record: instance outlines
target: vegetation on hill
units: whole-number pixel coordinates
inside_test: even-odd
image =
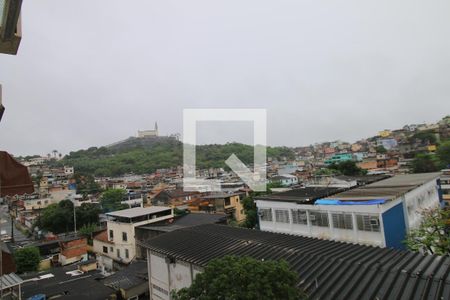
[[[203,272],[198,274],[190,287],[182,289],[176,293],[173,293],[172,298],[178,300],[201,299],[205,300],[226,299],[240,299],[257,300],[261,299],[286,300],[291,300],[306,299],[305,295],[297,289],[298,277],[297,273],[291,270],[285,261],[262,261],[247,257],[226,256],[224,257],[210,261]]]
[[[72,152],[59,162],[61,164],[74,166],[78,173],[82,174],[98,176],[115,176],[128,173],[143,174],[155,172],[158,169],[170,168],[182,165],[183,157],[183,144],[175,139],[163,138],[149,138],[147,139],[129,139],[120,144],[109,147],[92,147],[86,150],[81,150]],[[231,154],[235,153],[244,163],[249,164],[253,163],[253,146],[236,143],[228,143],[223,145],[200,145],[196,147],[196,159],[197,167],[202,169],[226,167],[225,161]],[[292,149],[285,147],[267,147],[267,156],[280,160],[284,158],[289,159],[295,158],[295,154]]]
[[[450,167],[450,140],[446,140],[438,145],[437,150],[435,154],[427,153],[418,153],[412,163],[412,169],[414,173],[419,173],[434,172]]]

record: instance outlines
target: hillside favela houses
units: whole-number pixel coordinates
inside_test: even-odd
[[[270,192],[256,194],[233,172],[220,167],[199,169],[196,174],[200,178],[214,178],[221,182],[222,192],[198,191],[183,191],[183,167],[179,165],[151,170],[147,173],[132,172],[111,176],[92,174],[76,162],[89,151],[89,160],[98,160],[93,153],[99,152],[103,161],[127,149],[161,147],[182,147],[176,138],[160,137],[156,123],[154,130],[138,132],[138,136],[105,147],[83,150],[66,158],[55,151],[46,156],[21,158],[34,181],[34,193],[3,198],[19,230],[30,233],[24,236],[15,234],[15,242],[6,233],[1,235],[12,255],[17,248],[31,246],[38,248],[41,259],[39,266],[40,274],[23,275],[26,298],[42,293],[49,299],[71,293],[74,297],[90,299],[95,293],[103,298],[121,294],[124,299],[170,299],[171,292],[190,285],[197,274],[201,273],[210,260],[228,255],[247,255],[259,259],[284,259],[299,276],[299,286],[313,299],[409,299],[415,295],[428,299],[448,299],[450,262],[448,257],[432,256],[406,250],[404,242],[407,234],[422,223],[421,211],[430,208],[445,207],[449,201],[450,171],[413,174],[412,163],[415,153],[435,153],[434,142],[449,136],[446,122],[437,126],[412,126],[397,130],[384,130],[374,137],[351,143],[336,141],[302,147],[284,149],[283,155],[268,157],[267,170]],[[88,202],[102,210],[94,232],[89,235],[76,232],[69,226],[66,233],[54,234],[36,227],[36,221],[48,207],[69,199],[77,208]],[[102,206],[102,196],[110,189],[122,190],[121,209],[110,211]],[[354,176],[332,172],[332,166],[348,162],[365,170]],[[244,204],[248,195],[253,197],[255,208],[250,216],[256,216],[256,225],[244,230],[248,220]],[[59,282],[73,282],[73,285],[60,285]],[[84,285],[92,287],[92,291],[82,289]]]

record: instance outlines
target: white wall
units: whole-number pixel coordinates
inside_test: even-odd
[[[186,287],[189,287],[196,275],[202,272],[202,268],[183,261],[175,261],[175,263],[170,263],[166,262],[165,256],[158,253],[147,250],[150,295],[150,299],[159,299],[170,300],[170,291],[175,290],[179,290]]]
[[[331,205],[304,205],[291,202],[271,201],[266,201],[256,200],[257,209],[272,208],[272,222],[262,221],[259,216],[260,226],[260,230],[265,231],[283,233],[342,241],[352,242],[377,246],[385,246],[384,237],[382,226],[382,222],[381,213],[401,201],[396,199],[387,205],[363,205],[353,206]],[[378,216],[380,223],[380,232],[374,232],[358,230],[356,219],[356,214],[368,214]],[[352,213],[353,225],[353,229],[333,228],[332,215],[333,212],[340,213],[338,212]],[[328,216],[329,227],[312,226],[309,211],[317,211],[326,212]],[[308,211],[308,225],[298,224],[293,224],[292,213],[293,208],[295,210],[299,209]],[[290,223],[282,223],[276,222],[275,213],[275,209],[285,209],[289,210]]]

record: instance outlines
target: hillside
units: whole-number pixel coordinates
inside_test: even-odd
[[[154,172],[158,169],[176,167],[182,165],[183,155],[183,144],[174,138],[168,137],[134,138],[132,137],[121,142],[100,148],[94,147],[85,150],[73,151],[58,163],[74,166],[78,173],[87,174],[91,174],[97,176],[115,176],[127,173],[145,174]],[[228,143],[224,145],[205,145],[197,146],[197,166],[203,169],[217,167],[225,167],[225,161],[230,155],[234,153],[246,164],[253,162],[253,146],[236,143]],[[267,147],[267,156],[279,159],[286,158],[290,159],[294,158],[294,153],[292,149],[285,147]]]

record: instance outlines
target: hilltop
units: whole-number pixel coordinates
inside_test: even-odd
[[[151,137],[141,138],[131,137],[127,139],[107,146],[99,147],[92,147],[85,150],[80,150],[71,152],[57,163],[60,164],[74,166],[78,173],[99,176],[115,176],[127,173],[146,174],[154,172],[158,169],[163,169],[176,167],[182,165],[183,157],[183,143],[172,137]],[[213,168],[221,168],[225,167],[225,160],[233,153],[237,154],[244,163],[248,164],[253,161],[253,146],[236,143],[228,143],[223,145],[201,145],[196,147],[197,161],[197,167],[202,169]],[[276,159],[292,159],[296,157],[293,149],[285,147],[267,147],[267,156]]]

